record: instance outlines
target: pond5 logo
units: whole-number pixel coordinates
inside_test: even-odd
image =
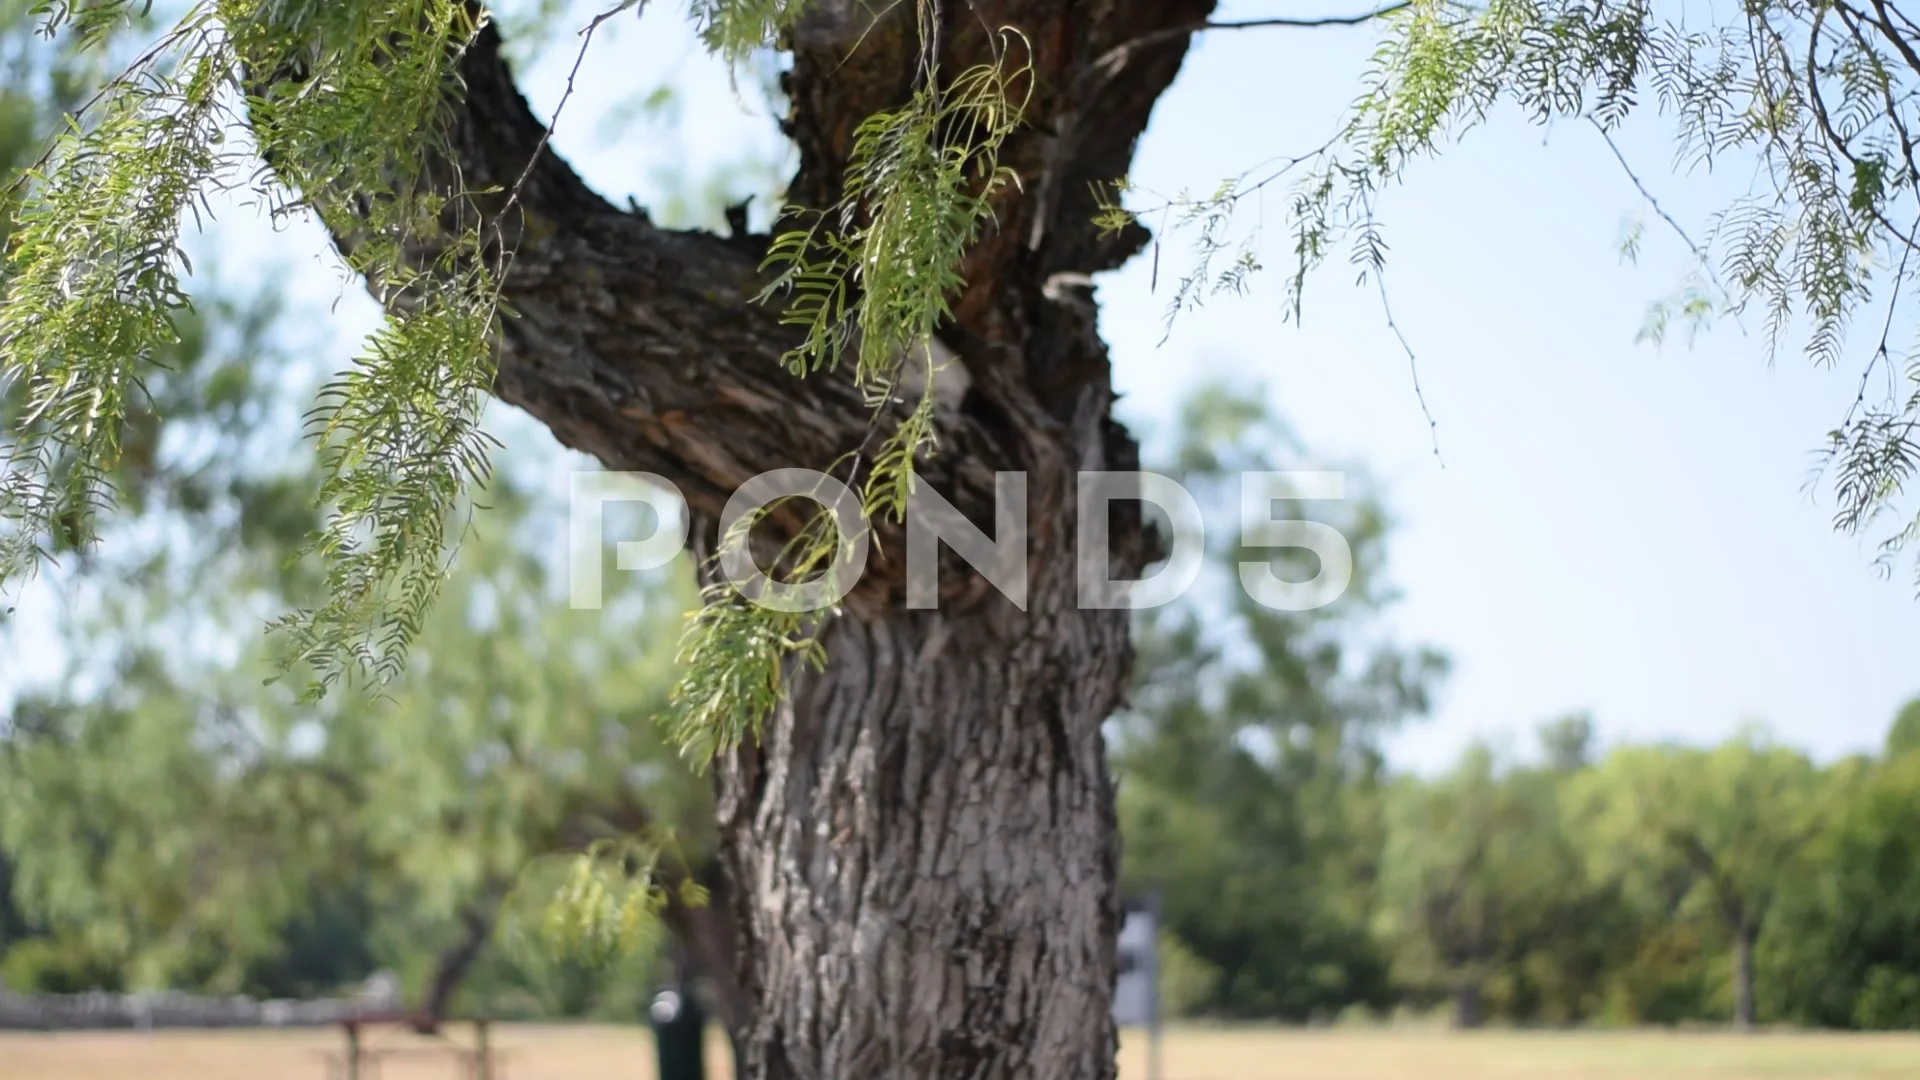
[[[870,542],[858,497],[843,482],[818,471],[795,468],[762,473],[739,486],[720,517],[718,563],[722,575],[742,596],[761,606],[793,613],[834,607],[853,588],[866,568]],[[1147,609],[1171,603],[1192,589],[1201,575],[1207,534],[1198,500],[1173,478],[1153,472],[1083,472],[1078,476],[1076,556],[1077,598],[1081,609]],[[1243,548],[1310,550],[1319,560],[1316,575],[1302,582],[1280,578],[1268,560],[1238,564],[1240,586],[1255,602],[1277,611],[1308,611],[1329,605],[1345,593],[1353,576],[1352,548],[1337,529],[1323,522],[1274,516],[1279,504],[1344,499],[1345,474],[1319,471],[1242,472],[1238,523]],[[938,546],[943,543],[1023,611],[1027,603],[1027,486],[1025,473],[1007,472],[995,475],[995,531],[990,537],[926,483],[913,483],[905,509],[907,607],[918,610],[938,607]],[[653,509],[656,527],[646,539],[616,542],[616,567],[638,572],[666,566],[685,549],[690,525],[677,487],[651,472],[574,472],[569,497],[568,559],[571,602],[574,608],[598,609],[602,603],[605,508],[609,503],[644,504]],[[830,517],[836,538],[828,565],[802,582],[777,582],[757,564],[747,541],[752,525],[766,508],[787,498],[813,500]],[[1147,578],[1115,580],[1111,571],[1110,503],[1131,500],[1156,505],[1172,524],[1169,555]]]

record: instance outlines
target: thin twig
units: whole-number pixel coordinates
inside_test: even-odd
[[[1200,25],[1199,30],[1224,30],[1272,27],[1289,27],[1306,28],[1361,25],[1410,6],[1411,0],[1397,1],[1369,11],[1352,15],[1304,18],[1290,17],[1276,17],[1246,20],[1208,21]]]
[[[550,119],[495,219],[494,231],[496,240],[500,245],[500,263],[498,278],[494,284],[496,304],[503,286],[510,257],[503,233],[505,219],[519,205],[524,188],[550,141],[565,108],[575,91],[577,77],[596,31],[611,19],[637,7],[644,10],[646,0],[622,0],[617,5],[598,14],[579,32],[581,43],[569,71],[563,92]]]
[[[1645,201],[1687,246],[1696,258],[1711,275],[1712,271],[1705,251],[1679,222],[1667,211],[1630,164],[1608,130],[1590,115],[1589,121],[1604,140],[1625,174]]]
[[[1420,378],[1416,354],[1394,316],[1384,278],[1384,266],[1376,262],[1367,268],[1375,283],[1385,321],[1407,357],[1413,389],[1421,411],[1429,426],[1429,436],[1434,456],[1441,468],[1446,468],[1438,439],[1437,422],[1426,400]],[[1366,220],[1371,223],[1376,220],[1371,198],[1362,196],[1361,203]]]
[[[1867,386],[1876,367],[1884,360],[1888,365],[1891,378],[1891,356],[1888,342],[1896,315],[1902,286],[1908,277],[1909,261],[1915,240],[1920,238],[1920,216],[1917,216],[1896,271],[1889,293],[1886,316],[1877,348],[1862,373],[1856,396],[1843,419],[1841,430],[1846,429],[1864,402]]]
[[[1395,0],[1382,6],[1363,12],[1349,15],[1317,17],[1279,17],[1244,20],[1194,22],[1156,30],[1111,48],[1082,71],[1081,78],[1094,77],[1090,90],[1097,90],[1124,68],[1136,51],[1205,31],[1268,28],[1311,28],[1353,26],[1365,24],[1409,7],[1413,0]]]
[[[1720,294],[1721,302],[1726,305],[1724,311],[1732,314],[1736,325],[1745,333],[1745,328],[1731,292],[1720,278],[1713,265],[1707,251],[1663,205],[1647,186],[1616,143],[1611,132],[1589,115],[1589,120],[1602,138],[1627,177],[1647,204],[1655,213],[1687,247],[1707,279]]]
[[[1437,422],[1426,400],[1420,378],[1417,357],[1408,340],[1395,319],[1384,281],[1384,273],[1376,268],[1373,273],[1385,320],[1407,357],[1412,384],[1418,404],[1429,427],[1429,434],[1433,454],[1442,469],[1446,466],[1438,439]]]

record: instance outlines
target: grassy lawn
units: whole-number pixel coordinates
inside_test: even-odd
[[[1274,1031],[1229,1029],[1174,1031],[1165,1039],[1165,1080],[1870,1080],[1920,1077],[1920,1035],[1734,1034],[1639,1032],[1461,1034],[1420,1031]],[[1122,1043],[1122,1076],[1128,1080],[1147,1080],[1145,1038],[1130,1037]]]
[[[1887,1080],[1920,1077],[1920,1036],[1760,1035],[1633,1033],[1489,1033],[1463,1036],[1437,1032],[1299,1031],[1199,1028],[1170,1031],[1164,1046],[1165,1080]],[[0,1034],[0,1080],[328,1080],[326,1054],[341,1044],[331,1032]],[[652,1080],[652,1050],[644,1030],[600,1027],[511,1027],[496,1033],[494,1042],[506,1052],[497,1080]],[[365,1080],[452,1080],[462,1075],[451,1056],[392,1057]],[[1123,1080],[1147,1080],[1145,1039],[1130,1032],[1121,1049]],[[423,1050],[436,1041],[385,1033],[368,1038],[368,1046]],[[724,1046],[715,1039],[713,1061],[725,1061]]]

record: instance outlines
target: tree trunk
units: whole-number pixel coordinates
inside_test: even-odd
[[[799,679],[758,746],[738,753],[720,772],[722,830],[732,873],[745,887],[737,910],[754,1020],[744,1040],[745,1075],[756,1077],[1111,1077],[1116,1039],[1109,1013],[1115,962],[1117,837],[1100,727],[1129,674],[1125,614],[1075,611],[1070,591],[1037,601],[1025,617],[1002,602],[987,612],[957,616],[922,613],[881,620],[841,619],[825,636],[831,664],[822,675]]]
[[[1033,69],[1025,124],[1000,155],[1022,181],[996,196],[994,224],[968,257],[942,340],[961,356],[971,386],[939,419],[939,453],[916,463],[920,478],[981,528],[992,530],[996,471],[1028,474],[1029,602],[1023,613],[954,561],[943,562],[939,611],[906,611],[899,538],[882,523],[867,574],[823,633],[826,670],[792,672],[786,703],[766,720],[763,738],[717,765],[722,852],[739,929],[740,982],[747,1000],[742,1075],[755,1080],[909,1078],[1100,1080],[1114,1076],[1113,990],[1117,841],[1100,725],[1122,696],[1132,665],[1125,612],[1078,610],[1073,556],[1077,473],[1137,469],[1135,444],[1110,417],[1113,395],[1088,275],[1117,266],[1146,243],[1144,228],[1099,234],[1095,188],[1127,175],[1134,143],[1214,0],[973,0],[943,5],[940,71],[951,75],[995,56],[1000,26],[1018,28]],[[678,484],[705,545],[733,489],[765,470],[864,460],[876,420],[844,367],[795,379],[778,362],[795,337],[774,306],[753,304],[766,240],[669,231],[604,202],[541,146],[542,130],[513,86],[490,27],[461,62],[466,91],[442,177],[460,176],[467,192],[506,191],[527,175],[513,214],[498,193],[470,200],[515,250],[502,292],[516,316],[503,325],[496,391],[611,468],[655,472]],[[792,32],[786,131],[800,151],[789,199],[819,209],[835,202],[857,124],[906,100],[920,67],[913,6],[813,0]],[[1136,509],[1115,507],[1114,575],[1135,573],[1153,555]],[[352,223],[335,223],[338,240],[352,243]]]
[[[1472,1030],[1480,1027],[1484,1022],[1484,1004],[1481,984],[1478,978],[1463,977],[1456,981],[1453,991],[1454,1016],[1453,1023],[1455,1028],[1462,1030]]]
[[[499,898],[489,895],[462,909],[459,915],[461,934],[456,943],[441,956],[427,985],[420,1005],[414,1012],[413,1027],[420,1034],[437,1034],[455,994],[492,935],[498,911]]]
[[[1753,1029],[1755,1022],[1755,1008],[1753,954],[1757,933],[1751,926],[1741,925],[1735,931],[1733,945],[1732,966],[1734,1001],[1734,1026],[1743,1032]]]
[[[737,937],[733,921],[734,905],[728,877],[715,865],[705,863],[695,868],[693,878],[709,891],[709,903],[697,907],[686,904],[676,889],[661,917],[680,945],[686,969],[682,972],[705,991],[703,999],[711,1014],[736,1040],[750,1019],[751,1006],[738,979]]]

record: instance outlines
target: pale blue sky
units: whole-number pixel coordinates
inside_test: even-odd
[[[1759,343],[1728,324],[1692,347],[1635,345],[1648,302],[1672,289],[1684,268],[1684,248],[1652,225],[1639,270],[1618,259],[1622,224],[1642,203],[1597,133],[1578,123],[1546,133],[1512,119],[1476,134],[1384,198],[1393,314],[1414,345],[1447,466],[1437,466],[1402,353],[1371,289],[1356,289],[1345,266],[1329,270],[1311,291],[1303,330],[1281,325],[1279,276],[1267,274],[1248,301],[1214,305],[1161,347],[1145,268],[1135,263],[1103,287],[1104,326],[1137,412],[1158,413],[1179,387],[1212,370],[1262,378],[1317,454],[1362,460],[1389,483],[1390,503],[1403,522],[1390,565],[1407,598],[1393,621],[1403,634],[1447,647],[1458,664],[1434,722],[1409,730],[1394,746],[1400,759],[1430,766],[1472,734],[1506,735],[1564,708],[1592,708],[1605,736],[1716,738],[1747,717],[1767,720],[1783,737],[1827,755],[1875,746],[1896,704],[1920,690],[1920,617],[1905,566],[1891,583],[1873,573],[1868,549],[1829,530],[1830,507],[1804,494],[1810,451],[1841,417],[1858,381],[1853,372],[1819,372],[1795,355],[1768,369]],[[1354,92],[1371,39],[1365,31],[1247,31],[1202,42],[1142,143],[1135,180],[1159,189],[1206,185],[1261,158],[1319,145]],[[1704,221],[1725,187],[1670,179],[1662,128],[1650,123],[1623,138],[1622,147],[1681,220]],[[1285,264],[1288,237],[1277,227],[1265,246],[1270,264]],[[1269,201],[1276,227],[1284,196]]]
[[[1757,340],[1726,324],[1691,347],[1634,344],[1647,304],[1678,282],[1684,252],[1654,225],[1638,269],[1617,257],[1623,221],[1643,211],[1638,196],[1594,131],[1573,123],[1547,134],[1509,119],[1479,132],[1384,199],[1394,314],[1414,345],[1447,465],[1436,465],[1407,367],[1373,293],[1337,264],[1312,285],[1304,329],[1282,323],[1282,270],[1256,276],[1249,298],[1218,301],[1182,320],[1164,345],[1160,316],[1184,247],[1170,245],[1155,296],[1144,258],[1101,281],[1100,298],[1127,419],[1162,431],[1183,390],[1209,377],[1259,380],[1324,464],[1359,461],[1381,480],[1400,523],[1389,568],[1406,597],[1388,621],[1396,637],[1443,646],[1456,660],[1435,718],[1394,738],[1393,757],[1411,767],[1437,767],[1476,735],[1522,744],[1533,723],[1567,709],[1592,709],[1604,737],[1715,739],[1751,718],[1825,757],[1876,746],[1896,705],[1920,691],[1920,616],[1907,566],[1885,581],[1871,568],[1872,548],[1830,531],[1830,504],[1803,491],[1811,451],[1846,410],[1859,370],[1816,371],[1795,354],[1768,368]],[[672,5],[658,4],[638,24],[622,19],[594,45],[554,143],[607,196],[657,199],[661,170],[701,172],[778,150],[771,119],[748,106],[699,50]],[[1323,143],[1354,94],[1371,39],[1368,30],[1249,31],[1201,41],[1142,142],[1134,180],[1154,190],[1204,189],[1269,157]],[[1696,227],[1728,192],[1711,180],[1670,178],[1662,130],[1652,123],[1628,131],[1621,144],[1671,209]],[[610,108],[670,78],[682,94],[685,122],[677,138],[641,129],[610,141],[599,123]],[[312,296],[338,292],[310,229],[274,239]],[[522,82],[543,115],[557,103],[574,45],[564,33]],[[1264,260],[1276,269],[1287,261],[1283,188],[1265,206]],[[338,317],[350,332],[366,327],[371,306],[350,289]],[[1273,14],[1275,4],[1243,3],[1224,15]],[[515,423],[505,455],[538,435]]]
[[[1791,354],[1769,369],[1760,342],[1726,324],[1691,348],[1634,344],[1649,301],[1673,288],[1686,263],[1683,248],[1654,225],[1639,270],[1617,258],[1622,221],[1643,205],[1599,135],[1578,123],[1545,134],[1509,118],[1413,176],[1384,202],[1393,252],[1387,273],[1398,322],[1414,342],[1448,466],[1436,467],[1402,354],[1371,295],[1340,270],[1324,275],[1299,332],[1277,325],[1277,281],[1260,300],[1216,312],[1157,351],[1132,299],[1143,290],[1138,266],[1107,289],[1108,332],[1122,353],[1122,384],[1145,396],[1213,360],[1269,377],[1277,400],[1318,452],[1363,458],[1388,479],[1403,525],[1392,566],[1407,594],[1399,626],[1451,649],[1459,665],[1435,723],[1407,733],[1397,751],[1427,762],[1473,732],[1510,732],[1564,707],[1592,707],[1607,736],[1715,738],[1746,718],[1764,719],[1790,740],[1829,755],[1876,745],[1895,706],[1920,689],[1920,614],[1905,566],[1890,583],[1871,570],[1871,550],[1829,529],[1831,507],[1804,493],[1810,451],[1845,412],[1870,341],[1853,351],[1853,369],[1823,373]],[[1221,36],[1202,45],[1142,146],[1140,177],[1165,184],[1187,171],[1223,172],[1260,131],[1268,154],[1310,144],[1346,100],[1368,44],[1362,32]],[[1669,208],[1696,229],[1729,193],[1725,185],[1672,178],[1664,128],[1653,122],[1628,132],[1621,145]],[[1237,99],[1288,103],[1230,121],[1220,104]]]

